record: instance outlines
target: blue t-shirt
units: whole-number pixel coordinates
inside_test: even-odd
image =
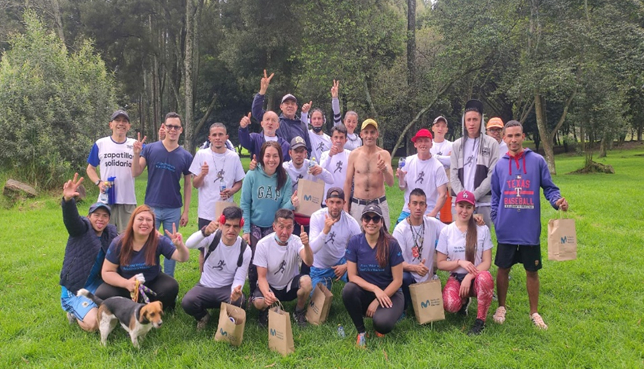
[[[397,241],[392,237],[389,244],[389,252],[388,265],[384,268],[380,267],[376,258],[376,248],[371,248],[368,243],[364,234],[360,234],[351,237],[349,241],[345,255],[346,260],[356,263],[358,275],[367,282],[377,286],[384,290],[393,280],[391,268],[400,264],[404,261],[401,249]]]
[[[155,265],[148,265],[145,261],[145,257],[146,245],[141,250],[132,252],[132,256],[128,265],[119,265],[120,262],[119,260],[121,248],[120,242],[122,238],[122,235],[114,239],[110,245],[105,258],[112,263],[120,266],[116,270],[124,279],[129,279],[139,273],[143,273],[146,282],[151,282],[158,276],[161,270],[159,260],[159,256],[163,254],[166,259],[170,259],[176,250],[170,239],[165,236],[161,236],[158,243],[155,258]]]
[[[145,203],[151,207],[168,208],[180,208],[183,204],[182,202],[180,181],[183,175],[190,175],[189,169],[193,159],[192,155],[180,146],[172,151],[167,151],[161,140],[145,146],[142,151],[141,156],[146,159],[148,170],[148,180],[145,198]]]

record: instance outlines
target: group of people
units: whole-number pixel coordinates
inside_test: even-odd
[[[467,315],[471,297],[477,297],[477,317],[469,333],[481,333],[494,295],[494,279],[489,271],[492,261],[492,223],[498,244],[496,252],[498,307],[492,318],[501,325],[505,320],[509,272],[514,263],[522,263],[526,271],[531,318],[537,328],[548,329],[537,310],[539,291],[538,271],[542,266],[540,243],[540,187],[554,209],[568,210],[568,204],[551,178],[544,158],[521,145],[525,137],[521,123],[493,118],[484,127],[482,103],[473,99],[466,104],[463,119],[463,136],[452,143],[445,138],[449,124],[442,115],[434,119],[431,130],[421,129],[411,138],[417,152],[393,170],[390,153],[377,146],[378,122],[366,118],[357,133],[358,113],[346,111],[343,122],[338,99],[339,82],[335,80],[331,90],[334,124],[329,135],[324,132],[325,113],[310,102],[303,105],[299,117],[297,99],[289,93],[281,99],[281,114],[263,109],[264,98],[273,77],[265,71],[249,115],[241,118],[238,131],[240,144],[248,150],[253,161],[245,174],[238,154],[229,145],[227,127],[220,122],[210,125],[208,144],[193,156],[177,144],[183,129],[180,115],[168,113],[161,128],[162,140],[145,145],[146,137],[127,138],[131,120],[124,110],[115,111],[109,122],[112,135],[96,141],[88,157],[87,176],[102,192],[111,191],[110,203],[98,202],[90,207],[87,217],[79,216],[74,199],[83,178],[76,176],[64,185],[62,203],[63,219],[69,234],[61,276],[61,303],[69,320],[90,331],[97,328],[95,303],[75,293],[83,287],[102,299],[114,296],[140,296],[162,302],[165,309],[174,309],[180,285],[175,278],[175,263],[189,260],[189,249],[199,249],[200,280],[181,300],[182,309],[197,320],[197,329],[205,328],[210,318],[209,310],[225,302],[245,308],[249,302],[258,310],[259,324],[268,325],[268,308],[278,301],[297,301],[293,317],[300,326],[306,325],[306,303],[319,283],[331,289],[333,281],[345,281],[341,297],[357,331],[357,346],[366,345],[365,316],[372,318],[377,337],[389,333],[411,303],[409,285],[437,278],[437,269],[450,272],[442,294],[446,311]],[[325,182],[324,206],[309,216],[299,213],[298,183],[301,178]],[[385,186],[393,186],[396,178],[405,200],[392,235]],[[179,229],[188,225],[192,186],[198,190],[198,230],[184,241]],[[147,168],[148,179],[144,204],[137,207],[133,180]],[[249,133],[253,117],[262,125],[261,133]],[[250,297],[241,292],[248,277]],[[233,196],[241,190],[239,207],[233,203]]]

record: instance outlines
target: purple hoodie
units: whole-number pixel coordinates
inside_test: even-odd
[[[522,153],[515,157],[508,153],[500,158],[494,169],[491,180],[491,218],[495,225],[496,236],[499,243],[517,245],[540,245],[541,224],[540,209],[540,188],[543,188],[544,195],[554,208],[559,209],[554,203],[561,197],[559,189],[553,182],[545,160],[542,156],[528,149],[524,149]]]

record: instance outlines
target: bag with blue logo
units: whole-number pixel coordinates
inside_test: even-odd
[[[240,346],[242,342],[246,318],[246,313],[244,309],[227,303],[221,303],[220,311],[219,322],[214,339],[217,341],[225,341],[235,346]]]
[[[333,298],[333,294],[328,289],[325,285],[320,282],[317,284],[309,302],[306,314],[306,318],[309,323],[315,325],[319,325],[325,322],[328,317]]]
[[[295,209],[295,213],[310,217],[313,213],[321,208],[324,192],[325,185],[322,180],[314,181],[299,178],[297,190],[297,194],[299,201],[299,206]]]
[[[441,281],[432,279],[427,281],[413,284],[409,286],[412,303],[416,318],[419,324],[424,324],[445,319],[445,317],[441,287]]]
[[[286,312],[280,302],[278,302],[269,308],[268,325],[268,344],[270,349],[279,353],[285,356],[295,351],[290,316],[289,312]]]
[[[575,260],[577,257],[577,241],[575,220],[562,218],[563,213],[560,209],[559,214],[559,219],[550,219],[548,225],[548,260],[562,261],[571,260]]]

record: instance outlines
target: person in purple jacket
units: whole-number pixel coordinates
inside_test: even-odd
[[[291,159],[289,155],[290,145],[287,141],[282,138],[277,136],[276,133],[280,126],[280,121],[278,115],[272,111],[266,111],[263,116],[261,122],[262,131],[259,133],[250,133],[248,127],[251,123],[251,115],[250,113],[242,118],[240,122],[240,126],[238,132],[238,136],[240,144],[249,151],[251,159],[256,160],[256,156],[260,153],[262,145],[267,141],[276,141],[282,147],[282,151],[284,154],[284,161],[290,161]]]
[[[540,188],[542,188],[545,197],[555,209],[568,210],[568,203],[561,195],[559,189],[553,182],[545,160],[542,156],[522,146],[525,136],[521,123],[514,120],[506,124],[504,130],[504,140],[508,147],[508,153],[500,159],[494,169],[491,180],[491,217],[495,227],[498,245],[495,262],[498,268],[496,281],[499,306],[493,317],[496,323],[501,324],[505,321],[506,311],[506,299],[508,287],[509,273],[513,264],[522,263],[527,275],[526,282],[530,308],[530,316],[535,326],[544,330],[548,328],[538,312],[539,284],[538,270],[542,268],[540,241],[541,226],[540,205]]]

